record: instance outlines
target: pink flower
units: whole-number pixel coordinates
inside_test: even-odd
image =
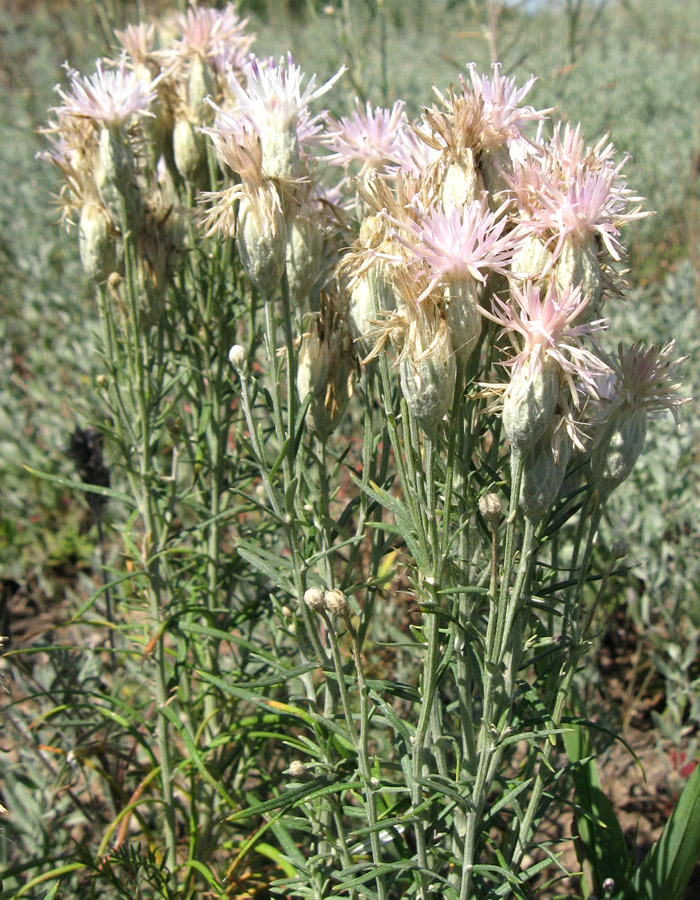
[[[328,135],[323,141],[333,152],[325,159],[330,165],[346,166],[354,161],[361,162],[360,177],[370,170],[379,168],[387,162],[396,160],[396,154],[399,149],[402,135],[406,129],[406,118],[403,112],[404,102],[400,100],[395,103],[391,109],[379,107],[373,108],[368,101],[364,112],[357,98],[356,108],[351,117],[341,117],[339,122],[331,121]]]
[[[217,71],[223,72],[226,64],[238,64],[233,67],[240,68],[254,38],[244,33],[249,20],[240,18],[233,3],[229,4],[221,10],[207,7],[190,7],[187,12],[176,16],[175,22],[182,36],[180,41],[175,42],[173,49],[166,52],[169,57],[185,59],[197,55],[211,63]]]
[[[646,349],[640,341],[626,348],[621,342],[618,346],[617,356],[607,356],[606,360],[613,372],[597,384],[600,400],[599,414],[594,418],[598,421],[607,420],[618,408],[625,407],[630,410],[642,410],[652,417],[659,416],[666,411],[670,412],[678,424],[678,409],[691,399],[678,396],[677,392],[683,383],[675,381],[677,369],[687,358],[669,359],[676,342],[672,341],[660,349],[655,344]]]
[[[310,103],[327,93],[345,71],[344,66],[324,84],[316,88],[316,76],[312,75],[304,89],[302,85],[305,75],[294,63],[291,54],[277,63],[271,58],[264,64],[260,65],[254,54],[251,54],[246,67],[247,83],[244,89],[235,77],[229,77],[228,83],[239,104],[238,111],[261,131],[271,124],[280,129],[295,129],[300,143],[317,143],[323,114],[311,116],[308,107]]]
[[[496,63],[492,67],[494,73],[492,79],[476,74],[476,65],[472,63],[468,67],[472,87],[471,91],[464,77],[459,76],[465,95],[472,93],[480,101],[482,108],[482,118],[484,130],[490,134],[489,146],[505,143],[508,139],[520,137],[522,126],[529,122],[543,120],[550,110],[537,111],[531,106],[520,106],[521,102],[531,90],[536,80],[533,75],[520,89],[516,87],[514,79],[505,77],[500,74],[500,64]]]
[[[562,138],[558,127],[549,145],[536,152],[525,154],[515,166],[512,185],[523,225],[550,243],[552,256],[550,266],[556,261],[567,238],[572,235],[584,239],[597,236],[614,261],[622,260],[624,249],[619,239],[620,229],[628,223],[652,214],[640,208],[641,197],[631,195],[621,171],[627,158],[613,165],[614,147],[605,137],[593,147],[584,148],[579,126],[572,130],[567,125]]]
[[[118,67],[114,70],[105,71],[103,60],[98,60],[96,64],[97,71],[94,75],[84,78],[76,71],[66,67],[71,79],[71,92],[66,92],[58,84],[55,89],[64,103],[57,107],[52,110],[59,116],[69,116],[92,120],[107,127],[117,127],[123,125],[133,116],[149,116],[153,114],[147,109],[156,96],[157,79],[147,84],[132,72],[127,70],[126,54],[122,54]]]
[[[416,302],[425,299],[442,280],[453,281],[470,278],[485,283],[489,270],[506,274],[519,238],[513,233],[503,234],[508,221],[506,216],[500,216],[502,209],[494,213],[489,210],[486,198],[461,208],[452,207],[445,211],[432,208],[426,211],[418,209],[418,221],[407,218],[401,221],[390,216],[385,216],[400,229],[395,235],[395,239],[406,248],[423,266],[429,279],[428,285]]]
[[[542,299],[539,287],[527,281],[522,291],[513,283],[510,290],[511,304],[494,295],[494,311],[480,308],[481,314],[502,326],[502,334],[507,336],[516,351],[514,356],[504,361],[503,365],[530,376],[541,370],[546,360],[553,360],[557,364],[569,386],[574,406],[580,405],[575,379],[579,380],[596,396],[597,379],[610,368],[606,362],[583,345],[583,339],[606,327],[605,319],[575,324],[587,306],[587,299],[583,299],[580,287],[562,291],[552,281]]]

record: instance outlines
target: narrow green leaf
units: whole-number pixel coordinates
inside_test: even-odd
[[[250,544],[241,542],[236,548],[239,555],[258,571],[267,576],[271,581],[273,585],[278,585],[289,594],[294,594],[291,582],[286,575],[290,570],[290,563],[284,557],[266,553]]]
[[[74,480],[61,476],[54,475],[38,470],[24,464],[23,469],[30,474],[41,479],[72,490],[76,490],[96,494],[117,500],[132,508],[136,505],[133,498],[116,490],[86,483]]]
[[[603,792],[599,782],[595,760],[591,760],[583,765],[574,767],[571,772],[575,787],[575,819],[579,836],[576,842],[577,856],[584,867],[585,877],[585,894],[604,895],[603,882],[609,878],[613,878],[618,889],[624,889],[629,880],[630,862],[623,833],[618,821],[612,804]],[[591,755],[590,741],[582,726],[577,724],[573,729],[565,731],[563,738],[567,754],[572,762],[577,762]]]
[[[677,805],[666,824],[660,836],[635,874],[633,881],[639,900],[680,900],[700,856],[700,764],[695,769],[683,791]]]
[[[271,481],[281,465],[288,451],[289,446],[291,442],[291,438],[288,437],[283,443],[277,458],[273,464],[268,476],[269,480]]]

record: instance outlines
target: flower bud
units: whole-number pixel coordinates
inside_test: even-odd
[[[393,311],[396,307],[396,295],[388,273],[388,268],[384,260],[378,260],[356,279],[351,290],[348,311],[348,320],[354,344],[361,359],[367,358],[373,348],[373,341],[368,337],[374,325],[380,318],[381,311]]]
[[[300,778],[307,774],[308,770],[306,766],[299,760],[294,760],[290,763],[288,771],[290,775],[294,778]]]
[[[601,434],[595,438],[591,459],[592,482],[604,498],[608,497],[614,490],[628,478],[642,451],[646,434],[647,416],[645,410],[628,407],[622,407],[617,409],[603,426]]]
[[[102,206],[94,202],[86,202],[81,209],[78,234],[80,257],[83,268],[87,275],[96,282],[103,282],[118,267],[115,237],[111,230],[109,218]]]
[[[309,296],[319,275],[323,248],[323,238],[322,233],[309,208],[303,214],[295,216],[287,227],[286,270],[290,301],[299,308],[307,305]]]
[[[244,347],[238,344],[234,344],[229,351],[228,358],[231,365],[239,375],[246,371],[248,364],[248,357],[247,352]]]
[[[513,175],[513,165],[508,145],[504,144],[482,152],[479,162],[479,170],[482,176],[485,189],[488,193],[488,201],[490,209],[494,212],[500,208],[502,204],[512,196],[512,191],[507,176]]]
[[[492,492],[487,492],[480,497],[478,505],[480,513],[493,529],[496,528],[502,513],[502,503],[498,495]]]
[[[310,396],[306,423],[319,440],[324,442],[336,428],[351,396],[354,364],[350,343],[350,335],[346,324],[329,305],[325,305],[320,314],[313,314],[308,332],[303,335],[298,359],[297,376],[297,390],[302,404]]]
[[[472,278],[449,283],[445,288],[445,298],[447,307],[446,322],[451,345],[458,360],[463,363],[467,362],[477,345],[481,332],[482,326],[481,315],[477,308],[477,284]]]
[[[239,254],[243,265],[253,285],[258,289],[265,299],[270,299],[279,288],[286,263],[286,225],[276,188],[268,182],[256,195],[245,195],[241,198],[238,213],[237,239]]]
[[[564,241],[561,252],[554,268],[554,275],[560,290],[571,290],[579,285],[583,299],[590,298],[587,307],[580,321],[597,317],[602,293],[602,278],[595,240],[591,237],[582,238],[576,235],[571,235]]]
[[[629,551],[629,546],[626,540],[620,539],[613,543],[611,550],[611,556],[615,559],[620,559],[626,557]]]
[[[337,589],[333,589],[325,592],[324,597],[326,609],[333,615],[345,618],[349,612],[349,604],[346,595],[341,591]]]
[[[519,452],[524,452],[538,441],[550,424],[555,412],[559,393],[559,385],[555,364],[546,360],[543,365],[531,375],[527,371],[521,370],[515,372],[505,397],[502,418],[505,432],[513,448]]]
[[[472,150],[467,148],[459,159],[449,162],[440,185],[439,194],[440,203],[444,211],[453,208],[461,208],[479,200],[484,187],[481,176],[475,166]]]
[[[206,136],[195,129],[194,125],[186,118],[180,117],[175,120],[173,131],[173,155],[177,171],[185,181],[192,183],[196,182],[198,174],[206,161]]]
[[[537,523],[554,504],[559,494],[566,472],[572,449],[570,439],[565,435],[554,445],[552,431],[548,430],[523,456],[523,471],[519,504],[525,515],[533,524]]]
[[[306,590],[303,600],[306,606],[313,611],[318,611],[325,608],[324,592],[318,588],[310,588]]]
[[[211,70],[198,54],[192,58],[187,85],[187,102],[192,113],[199,116],[203,110],[205,97],[214,93],[215,85]]]
[[[126,214],[128,228],[137,230],[143,218],[143,203],[136,180],[134,155],[126,135],[117,128],[103,128],[99,138],[98,161],[95,173],[95,180],[101,199],[113,222],[118,226],[122,226],[122,211]]]
[[[431,342],[427,334],[417,334],[409,336],[407,347],[408,353],[400,363],[400,382],[404,398],[411,412],[422,429],[428,434],[433,434],[452,404],[456,380],[456,362],[446,329]]]
[[[551,262],[551,253],[540,238],[534,234],[529,234],[518,246],[512,258],[511,269],[514,277],[524,281],[538,280],[542,273]]]

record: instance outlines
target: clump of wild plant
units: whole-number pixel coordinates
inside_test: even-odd
[[[113,658],[144,662],[121,677],[108,667],[97,700],[124,729],[112,741],[124,792],[112,791],[99,842],[76,865],[120,895],[145,879],[163,896],[229,895],[257,841],[278,869],[267,879],[273,892],[294,897],[523,896],[544,869],[556,878],[557,850],[538,837],[538,825],[565,800],[559,747],[574,673],[591,645],[594,611],[610,573],[592,571],[593,550],[603,510],[640,455],[650,417],[681,407],[672,346],[607,349],[605,304],[621,302],[624,227],[644,214],[610,142],[587,146],[581,132],[524,103],[535,79],[520,88],[498,71],[482,77],[473,68],[411,123],[400,100],[390,109],[361,107],[337,121],[317,107],[344,72],[318,87],[290,58],[265,61],[249,54],[251,38],[230,6],[221,12],[194,7],[174,21],[177,37],[141,24],[119,34],[125,52],[59,92],[48,157],[63,171],[65,218],[78,220],[82,263],[96,285],[104,331],[103,427],[125,484],[118,497],[132,513],[123,532],[132,577],[117,579]]]

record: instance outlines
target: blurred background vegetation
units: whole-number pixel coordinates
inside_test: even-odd
[[[682,0],[541,0],[535,3],[460,0],[247,0],[240,4],[258,35],[255,52],[277,56],[289,49],[305,71],[326,78],[344,62],[349,68],[344,89],[333,93],[334,113],[348,112],[356,95],[379,106],[403,97],[412,116],[431,100],[431,83],[445,90],[471,60],[483,71],[496,59],[521,85],[531,73],[539,78],[528,100],[537,107],[556,106],[562,120],[581,124],[588,144],[609,133],[620,153],[630,153],[625,169],[629,184],[658,214],[628,228],[630,290],[627,301],[609,312],[620,340],[677,341],[677,354],[690,356],[684,367],[685,395],[700,396],[698,308],[700,304],[700,24],[696,5]],[[24,466],[73,478],[73,465],[66,452],[74,426],[81,425],[100,362],[92,348],[97,314],[77,259],[77,240],[57,227],[57,211],[50,201],[58,186],[52,168],[34,159],[44,140],[37,132],[55,99],[53,84],[64,80],[63,62],[90,73],[96,57],[113,48],[112,29],[167,9],[165,2],[66,0],[6,0],[0,7],[0,374],[0,632],[22,642],[63,617],[99,584],[97,534],[82,496],[26,473]],[[670,421],[658,423],[634,476],[617,493],[606,529],[629,540],[631,573],[618,584],[601,621],[602,641],[629,661],[617,714],[617,728],[630,725],[629,708],[656,691],[651,711],[656,737],[669,760],[669,776],[697,753],[695,739],[700,713],[697,636],[700,625],[700,482],[699,417],[695,401],[685,407],[680,430]],[[605,673],[592,661],[581,682],[605,699]],[[679,750],[668,757],[669,743]]]

